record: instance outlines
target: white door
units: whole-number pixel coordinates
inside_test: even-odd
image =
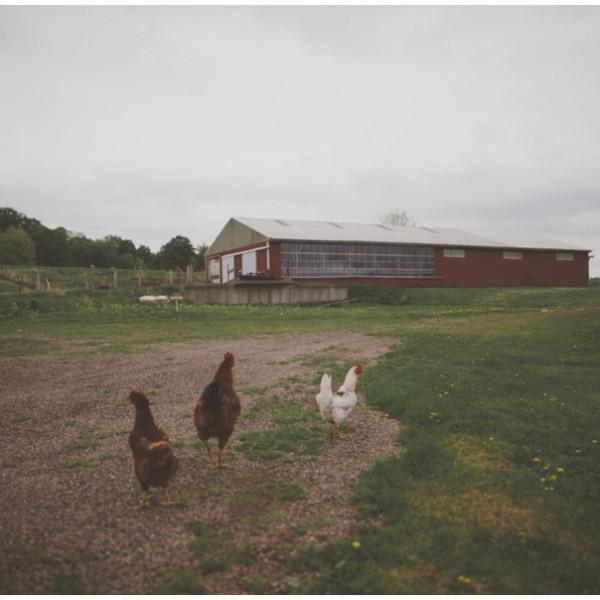
[[[222,270],[223,284],[235,278],[235,261],[234,256],[230,255],[231,256],[226,256],[222,258]]]
[[[211,258],[209,261],[209,279],[214,283],[221,283],[220,279],[220,262],[218,258]]]

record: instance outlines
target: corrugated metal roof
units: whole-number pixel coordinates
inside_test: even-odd
[[[480,232],[446,228],[414,227],[374,224],[363,224],[327,221],[315,221],[234,217],[234,219],[271,240],[352,242],[406,244],[459,247],[478,247],[559,250],[590,251],[561,241],[543,236],[521,234]]]

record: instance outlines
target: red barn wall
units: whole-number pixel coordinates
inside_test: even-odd
[[[444,257],[442,248],[435,248],[436,277],[444,278],[447,286],[472,287],[499,286],[587,286],[589,282],[589,274],[588,257],[586,252],[572,252],[574,260],[570,261],[557,260],[555,251],[532,251],[522,250],[522,259],[507,259],[503,257],[503,251],[496,249],[465,249],[465,258],[456,258]]]
[[[270,246],[268,250],[270,257],[270,270],[272,274],[276,279],[285,277],[285,273],[281,273],[281,246],[280,242],[270,242]]]
[[[269,272],[268,263],[268,249],[263,249],[257,250],[257,272],[260,274],[266,274]]]

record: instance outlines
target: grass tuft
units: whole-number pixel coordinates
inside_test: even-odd
[[[300,462],[314,460],[318,457],[322,450],[324,438],[320,430],[312,430],[295,424],[282,428],[243,432],[238,435],[238,443],[236,450],[243,453],[249,460],[279,460],[283,462]]]

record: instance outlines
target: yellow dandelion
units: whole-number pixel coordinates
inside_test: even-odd
[[[565,469],[563,467],[559,467],[555,470],[559,473],[564,473],[565,471]]]
[[[541,459],[539,457],[535,457],[531,460],[536,463],[542,462],[541,461]]]
[[[459,575],[461,576],[458,576],[458,581],[462,583],[469,584],[473,581],[470,578],[463,575]]]
[[[580,454],[582,451],[582,449],[580,448],[576,448],[575,451],[576,454]]]
[[[359,549],[361,548],[361,544],[360,541],[356,540],[352,542],[352,547],[355,549]]]
[[[597,439],[593,439],[592,442],[592,444],[596,445],[598,444],[598,440]]]

